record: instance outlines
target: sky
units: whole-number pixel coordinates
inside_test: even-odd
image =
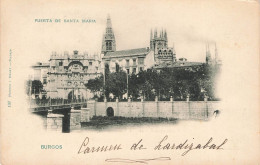
[[[216,142],[224,138],[229,139],[227,148],[220,152],[203,152],[205,160],[211,163],[227,160],[231,162],[248,162],[259,157],[259,152],[255,152],[257,147],[249,147],[247,146],[259,146],[259,123],[259,35],[260,24],[259,13],[259,4],[253,0],[156,0],[133,0],[129,1],[125,0],[90,1],[86,0],[54,0],[50,1],[42,0],[1,0],[1,7],[1,88],[1,128],[3,138],[7,147],[5,158],[13,161],[14,155],[18,157],[19,162],[23,161],[38,162],[39,157],[34,155],[41,155],[42,160],[50,160],[50,153],[39,150],[39,144],[50,142],[54,144],[64,144],[64,152],[54,152],[51,156],[59,164],[67,163],[73,155],[73,162],[85,163],[91,159],[100,161],[100,155],[93,155],[87,158],[83,155],[74,159],[73,151],[77,151],[78,147],[74,142],[83,139],[85,135],[76,133],[69,136],[45,134],[40,129],[42,122],[33,115],[24,115],[29,113],[24,90],[25,83],[30,73],[30,66],[39,61],[48,61],[52,51],[60,52],[78,50],[92,53],[101,51],[102,34],[105,30],[107,14],[110,14],[117,44],[117,50],[138,48],[149,46],[150,32],[152,28],[165,28],[168,33],[169,45],[175,44],[177,58],[184,57],[191,61],[205,61],[205,42],[209,41],[212,54],[214,50],[213,42],[217,43],[219,53],[223,62],[221,75],[217,87],[217,94],[221,99],[222,108],[220,117],[207,122],[183,121],[172,127],[162,127],[154,128],[153,126],[148,129],[124,130],[116,132],[117,138],[122,140],[122,144],[131,144],[133,139],[129,132],[136,137],[147,139],[160,139],[167,134],[174,140],[181,141],[189,137],[202,142],[212,136]],[[96,20],[96,24],[35,23],[34,19],[49,19],[62,18],[78,19],[87,18]],[[95,145],[105,137],[113,141],[115,137],[115,131],[92,133],[87,131],[87,136],[95,138],[91,143]],[[174,161],[198,162],[198,153],[194,153],[185,159],[173,155]],[[9,100],[13,103],[11,108],[7,107]],[[155,157],[159,155],[157,153],[147,154]],[[31,151],[24,155],[24,148]],[[119,156],[126,156],[125,152],[120,152]],[[7,96],[11,90],[12,97]],[[152,140],[147,142],[152,145]]]
[[[235,1],[231,0],[223,1],[204,0],[162,1],[147,0],[143,1],[118,1],[114,0],[108,1],[85,1],[81,0],[71,1],[62,1],[56,0],[49,2],[39,0],[35,1],[29,0],[24,2],[16,1],[12,1],[2,12],[8,15],[1,21],[9,23],[3,28],[3,35],[8,35],[5,40],[6,48],[13,50],[13,63],[19,63],[16,68],[25,70],[37,62],[48,62],[52,52],[62,53],[65,51],[72,53],[73,50],[86,51],[92,54],[101,52],[102,36],[105,31],[107,14],[110,15],[113,29],[115,34],[117,50],[140,48],[149,46],[150,36],[151,29],[163,29],[167,30],[168,36],[168,45],[175,47],[177,58],[185,57],[190,61],[204,62],[206,54],[206,42],[210,42],[210,50],[213,57],[216,42],[219,56],[222,60],[225,67],[230,70],[235,67],[245,67],[253,58],[258,47],[257,43],[256,32],[259,28],[257,18],[258,14],[255,3],[243,1]],[[57,23],[35,22],[35,19],[61,19],[61,23]],[[79,23],[64,23],[63,19],[79,19]],[[97,23],[80,23],[81,19],[91,19]],[[230,63],[234,63],[232,68]]]
[[[111,14],[112,26],[115,34],[117,50],[140,48],[149,46],[150,34],[151,29],[157,28],[158,31],[162,29],[167,30],[168,36],[168,45],[175,47],[177,58],[184,57],[191,61],[205,61],[205,43],[209,42],[212,55],[214,55],[214,44],[216,41],[220,56],[222,52],[221,48],[223,45],[223,38],[227,37],[230,30],[237,30],[230,27],[226,28],[228,22],[235,18],[239,18],[239,14],[236,16],[228,10],[229,8],[219,2],[197,1],[196,3],[192,1],[174,1],[166,3],[161,3],[154,1],[136,1],[117,3],[114,1],[104,2],[98,1],[94,2],[86,1],[82,1],[63,3],[56,1],[52,3],[35,3],[31,1],[22,4],[25,8],[21,9],[17,6],[11,9],[19,13],[19,18],[16,14],[14,18],[10,17],[10,21],[14,21],[19,28],[15,26],[14,33],[23,44],[21,52],[31,57],[30,62],[34,63],[38,61],[47,61],[52,51],[56,51],[59,53],[66,51],[72,52],[73,50],[86,51],[92,54],[101,52],[102,36],[105,30],[107,14]],[[61,19],[61,23],[57,23],[35,22],[35,19]],[[63,19],[78,19],[80,23],[64,23]],[[81,19],[91,19],[96,21],[96,23],[81,23]],[[227,16],[227,12],[232,15]],[[24,10],[27,6],[28,10]]]

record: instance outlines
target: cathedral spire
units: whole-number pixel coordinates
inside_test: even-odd
[[[102,49],[102,53],[106,54],[107,52],[111,52],[116,51],[116,43],[114,33],[112,27],[112,25],[110,15],[108,15],[107,17],[106,28],[104,36],[103,34]]]
[[[150,40],[154,39],[153,38],[153,33],[151,28],[150,36]]]
[[[108,13],[107,20],[107,24],[106,25],[108,29],[108,27],[112,28],[112,25],[110,15]]]
[[[164,38],[164,30],[163,28],[161,34],[162,32],[162,38]]]
[[[154,36],[154,38],[157,38],[157,29],[155,29]]]
[[[173,54],[177,53],[175,51],[175,47],[173,42]]]
[[[167,31],[165,29],[164,36],[165,40],[167,41],[168,40],[167,35]]]
[[[209,43],[207,41],[206,46],[206,62],[207,64],[211,64],[212,60],[211,62],[211,55],[209,47]]]

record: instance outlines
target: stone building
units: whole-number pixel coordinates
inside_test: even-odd
[[[33,80],[38,80],[42,82],[44,88],[45,86],[46,88],[47,82],[48,73],[49,67],[49,63],[44,63],[38,62],[37,64],[32,66],[32,67],[34,70]]]
[[[159,70],[166,67],[186,67],[184,68],[198,67],[204,64],[215,65],[220,65],[221,61],[218,57],[217,49],[215,44],[215,58],[213,59],[210,52],[208,42],[206,46],[206,58],[205,63],[199,62],[190,62],[184,58],[180,58],[177,60],[174,47],[168,47],[168,38],[166,30],[162,30],[157,33],[157,29],[156,29],[150,33],[150,47],[146,47],[124,50],[116,50],[116,39],[114,33],[110,16],[108,15],[105,32],[103,36],[101,51],[101,55],[95,55],[91,56],[86,53],[81,54],[77,51],[74,51],[72,55],[65,51],[64,54],[58,54],[53,52],[48,63],[38,63],[32,67],[35,70],[34,79],[39,80],[43,83],[44,89],[47,93],[47,98],[81,99],[86,99],[92,97],[92,93],[88,92],[85,86],[89,79],[93,79],[102,74],[107,68],[112,72],[120,71],[120,69],[130,74],[134,73],[134,74],[152,67]]]
[[[164,68],[182,68],[192,70],[196,69],[200,67],[205,64],[208,65],[212,66],[216,68],[221,66],[222,65],[222,61],[220,59],[218,55],[218,51],[215,42],[215,55],[216,56],[212,57],[209,46],[209,43],[206,43],[206,55],[205,62],[193,62],[189,61],[185,58],[179,58],[178,60],[174,59],[176,60],[172,63],[157,63],[152,67],[158,70],[160,70]]]
[[[91,56],[86,53],[81,54],[80,55],[78,51],[74,51],[72,55],[65,51],[64,54],[58,54],[55,52],[53,52],[50,58],[49,63],[38,63],[35,65],[33,67],[35,73],[33,78],[39,80],[44,84],[44,89],[47,93],[47,98],[52,98],[75,99],[86,99],[91,97],[91,93],[86,90],[85,84],[89,79],[93,79],[98,76],[103,72],[100,70],[101,60],[98,55]]]
[[[170,64],[174,63],[176,60],[176,56],[175,51],[173,47],[168,47],[168,43],[167,32],[163,30],[159,32],[161,34],[157,36],[157,31],[155,28],[154,34],[154,36],[152,31],[151,30],[150,39],[150,49],[154,52],[154,56],[155,64],[161,64],[165,63]]]
[[[112,73],[120,69],[130,74],[134,73],[138,73],[140,71],[145,70],[149,68],[161,69],[165,67],[169,67],[174,68],[178,67],[189,68],[194,68],[202,66],[203,64],[214,65],[221,65],[221,61],[218,56],[218,52],[215,43],[215,58],[212,58],[209,47],[209,43],[206,43],[206,58],[205,62],[191,62],[184,58],[180,58],[177,60],[175,51],[174,47],[169,47],[168,44],[167,30],[162,30],[157,33],[157,28],[153,32],[151,29],[150,38],[150,47],[141,48],[125,50],[121,50],[117,51],[116,48],[116,41],[110,17],[108,15],[105,33],[103,36],[101,56],[102,58],[102,70],[109,69]]]
[[[32,66],[33,70],[34,70],[34,74],[29,76],[29,81],[37,80],[41,82],[43,86],[44,91],[36,91],[36,89],[32,89],[32,85],[30,82],[29,92],[32,96],[32,98],[36,98],[40,97],[40,98],[44,97],[47,98],[47,94],[46,90],[47,86],[47,82],[49,66],[49,63],[44,63],[38,62],[38,63]]]
[[[108,15],[105,33],[103,36],[101,56],[102,56],[103,68],[101,69],[108,68],[112,73],[120,69],[125,71],[130,74],[135,73],[148,69],[156,64],[167,63],[172,63],[176,61],[176,57],[175,52],[173,47],[168,47],[167,32],[164,30],[160,31],[158,36],[157,34],[157,30],[154,31],[154,36],[151,30],[150,43],[150,47],[139,48],[126,50],[122,50],[116,51],[116,42],[114,32],[112,28],[112,25],[110,17]]]

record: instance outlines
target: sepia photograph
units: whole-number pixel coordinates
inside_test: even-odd
[[[116,37],[120,38],[120,35],[115,35],[116,31],[113,29],[112,20],[108,13],[106,20],[100,51],[93,54],[76,50],[72,52],[65,51],[60,53],[53,51],[50,56],[48,62],[38,62],[32,66],[34,73],[26,83],[26,90],[30,106],[30,111],[34,114],[40,115],[44,121],[44,126],[49,130],[64,132],[68,132],[79,129],[86,130],[89,128],[103,129],[111,126],[125,125],[169,122],[173,125],[182,120],[197,120],[208,121],[212,117],[216,118],[220,113],[220,99],[216,92],[217,84],[222,65],[216,42],[200,40],[198,42],[202,49],[197,52],[204,52],[197,57],[205,60],[201,61],[191,61],[187,58],[195,53],[191,52],[185,57],[175,51],[174,42],[169,39],[174,39],[174,34],[168,37],[167,29],[151,28],[150,32],[150,36],[143,35],[145,43],[150,43],[145,47],[122,50],[117,50],[117,42]],[[179,45],[176,41],[175,45]]]
[[[147,0],[137,1],[99,0],[95,1],[87,0],[65,1],[59,0],[49,1],[33,0],[35,1],[1,0],[1,113],[0,124],[1,164],[53,164],[57,165],[90,164],[106,165],[113,164],[149,164],[153,165],[168,164],[213,164],[259,164],[260,143],[259,124],[259,20],[259,2],[254,0],[194,0],[153,1]]]

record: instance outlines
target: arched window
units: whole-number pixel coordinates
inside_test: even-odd
[[[109,42],[109,50],[112,50],[112,42]]]
[[[110,41],[106,42],[106,50],[112,50],[112,46],[110,45],[112,45]]]
[[[108,50],[112,50],[112,42],[111,41],[107,41],[106,44],[106,49]]]
[[[167,54],[167,50],[164,50],[164,54],[166,57]]]

